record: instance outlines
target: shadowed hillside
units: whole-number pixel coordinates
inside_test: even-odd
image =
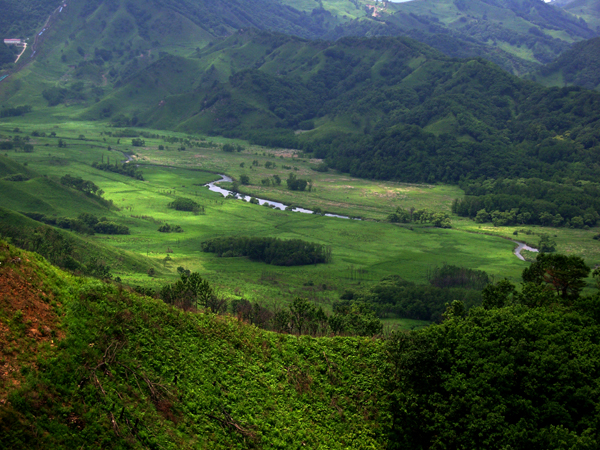
[[[574,85],[583,87],[589,89],[598,89],[600,86],[600,38],[596,38],[575,44],[573,48],[560,55],[555,61],[545,66],[531,76],[532,79],[548,86],[569,86]]]

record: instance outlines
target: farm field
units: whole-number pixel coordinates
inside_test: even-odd
[[[539,227],[495,227],[453,217],[453,229],[438,229],[427,225],[391,224],[384,219],[399,206],[449,212],[452,200],[463,194],[457,187],[442,185],[416,185],[358,179],[340,173],[311,170],[321,162],[309,159],[299,152],[250,146],[246,142],[144,129],[143,146],[132,147],[132,137],[115,137],[121,130],[87,122],[76,122],[30,126],[23,120],[0,124],[0,133],[6,138],[30,136],[34,153],[6,152],[9,158],[53,179],[69,174],[94,182],[117,208],[103,214],[132,230],[130,235],[96,235],[85,239],[144,257],[157,272],[152,278],[143,271],[113,270],[124,283],[155,288],[176,279],[178,266],[197,271],[229,298],[242,298],[274,305],[284,305],[297,296],[310,298],[328,310],[343,290],[378,281],[384,276],[397,275],[412,282],[427,283],[427,272],[443,263],[482,270],[497,278],[506,277],[517,284],[527,263],[519,260],[512,252],[516,245],[506,238],[519,238],[534,246],[541,231],[555,235],[559,251],[583,256],[591,265],[600,261],[597,241],[590,239],[598,230],[543,229]],[[285,267],[268,265],[243,258],[224,258],[200,251],[202,241],[219,236],[252,236],[302,239],[332,247],[332,263],[309,266]],[[352,220],[276,210],[224,197],[202,186],[219,178],[219,172],[239,180],[242,173],[250,177],[250,185],[239,187],[243,192],[297,206],[360,218],[365,220]],[[90,167],[93,162],[116,162],[125,160],[123,153],[132,155],[130,164],[136,164],[143,173],[144,181]],[[204,213],[175,211],[166,206],[177,197],[189,198],[204,206]],[[312,180],[311,192],[288,191],[284,185],[289,173]],[[60,215],[75,217],[81,212],[59,198],[53,202]],[[162,233],[157,231],[160,224],[180,225],[184,233]],[[277,175],[283,180],[281,185],[262,185],[260,180]],[[221,148],[225,144],[244,147],[242,151],[226,152]],[[396,325],[409,329],[423,324],[395,321]],[[32,204],[26,212],[37,212]],[[60,139],[67,147],[57,147]]]

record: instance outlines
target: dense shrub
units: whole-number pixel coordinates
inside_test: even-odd
[[[158,229],[159,232],[168,233],[173,233],[171,232],[178,233],[182,233],[183,231],[182,227],[179,225],[174,225],[172,226],[167,223],[168,224],[161,225]]]
[[[203,206],[192,200],[188,198],[178,197],[172,202],[167,205],[168,208],[174,209],[180,211],[184,211],[197,212],[204,213],[205,210]]]

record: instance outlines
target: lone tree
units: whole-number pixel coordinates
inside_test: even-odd
[[[537,257],[535,262],[528,268],[523,271],[522,278],[525,283],[532,283],[538,285],[545,285],[555,291],[557,295],[561,297],[564,302],[570,303],[577,298],[582,290],[586,285],[584,279],[588,276],[590,269],[585,263],[582,258],[575,256],[568,256],[560,254],[549,254],[541,253]]]

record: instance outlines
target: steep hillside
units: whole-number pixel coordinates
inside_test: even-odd
[[[265,332],[228,316],[217,316],[209,312],[187,313],[157,300],[139,297],[123,289],[96,281],[72,278],[30,255],[2,243],[0,249],[0,325],[9,346],[2,345],[3,371],[0,388],[0,426],[3,448],[79,448],[86,444],[106,448],[318,448],[383,448],[389,423],[382,373],[386,368],[382,341],[362,338],[309,338]],[[18,301],[11,295],[19,291]]]
[[[442,440],[451,448],[596,448],[600,438],[598,427],[600,398],[599,296],[580,294],[590,269],[579,258],[553,254],[541,257],[523,273],[524,286],[520,293],[506,279],[484,291],[484,307],[472,308],[467,314],[461,301],[455,300],[445,313],[445,322],[416,332],[395,334],[387,338],[313,337],[266,332],[233,317],[195,309],[184,311],[158,300],[133,294],[123,287],[67,275],[38,257],[0,241],[0,418],[1,448],[20,449],[138,448],[193,449],[263,448],[268,449],[310,448],[351,449],[433,447]],[[567,281],[569,287],[555,291],[559,281]]]
[[[112,212],[113,205],[98,195],[82,191],[36,172],[4,156],[0,156],[0,189],[3,194],[0,198],[0,236],[10,239],[21,247],[41,254],[54,264],[73,271],[103,278],[112,276],[111,270],[119,272],[146,273],[151,266],[160,271],[160,267],[148,259],[129,252],[114,249],[91,241],[85,237],[95,232],[79,219],[81,214],[120,221]]]
[[[533,74],[530,78],[547,86],[580,86],[589,89],[596,89],[600,88],[600,38],[595,38],[590,40],[581,42],[574,45],[573,48],[562,54],[553,62],[545,66]]]

